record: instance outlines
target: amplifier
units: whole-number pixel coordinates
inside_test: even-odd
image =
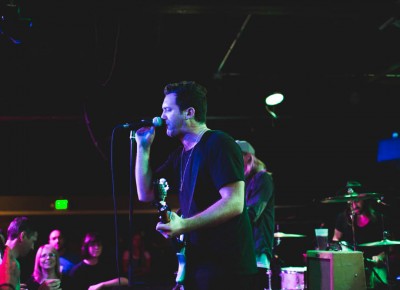
[[[366,284],[363,253],[360,251],[327,251],[309,250],[307,253],[307,290],[366,290]]]

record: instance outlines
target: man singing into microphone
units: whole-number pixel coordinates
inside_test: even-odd
[[[254,290],[254,281],[257,270],[251,226],[245,203],[243,159],[241,151],[233,138],[224,132],[209,129],[206,124],[207,102],[206,98],[207,90],[202,86],[192,81],[167,84],[164,89],[164,98],[161,117],[165,122],[167,135],[178,139],[183,144],[170,154],[166,162],[155,171],[150,168],[150,149],[155,136],[155,126],[143,127],[136,131],[137,151],[135,173],[138,196],[142,202],[153,202],[158,196],[157,189],[154,185],[154,180],[165,177],[169,184],[170,193],[178,193],[182,216],[170,212],[170,222],[157,224],[156,229],[167,238],[177,237],[184,233],[186,244],[186,274],[184,282],[184,289],[209,290],[223,289],[240,290]]]

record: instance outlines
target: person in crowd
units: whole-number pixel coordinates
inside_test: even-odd
[[[257,265],[259,272],[257,283],[259,290],[268,289],[272,288],[271,279],[271,263],[273,256],[275,217],[275,212],[274,208],[275,204],[274,185],[272,177],[272,173],[268,171],[265,163],[256,157],[254,148],[249,142],[242,140],[235,140],[242,151],[244,163],[245,185],[245,189],[246,203],[253,229]]]
[[[50,232],[48,240],[48,243],[51,245],[58,251],[60,259],[60,270],[63,275],[67,275],[74,265],[76,265],[79,261],[79,256],[73,254],[69,252],[66,246],[66,243],[65,238],[61,230],[57,229],[55,229]]]
[[[118,277],[114,274],[115,270],[112,264],[102,259],[103,249],[103,240],[100,234],[95,232],[88,232],[83,239],[81,250],[82,260],[72,268],[69,274],[70,278],[70,283],[74,286],[74,290],[94,290],[108,288],[116,286],[121,286],[128,285],[128,279],[124,277]]]
[[[137,146],[136,154],[135,173],[138,197],[141,202],[153,202],[159,198],[159,186],[154,183],[164,177],[169,185],[169,190],[179,195],[181,216],[174,212],[169,212],[167,222],[159,222],[155,227],[164,237],[174,239],[184,236],[185,244],[185,273],[183,282],[185,289],[211,290],[216,289],[246,290],[254,289],[257,270],[251,225],[245,202],[244,164],[240,148],[228,133],[218,130],[211,130],[206,126],[207,104],[207,88],[193,81],[183,81],[176,83],[171,83],[165,86],[161,117],[165,123],[167,136],[179,139],[181,144],[169,156],[165,163],[153,171],[150,165],[150,149],[155,137],[155,126],[143,127],[137,130],[135,135]]]
[[[29,290],[57,290],[62,289],[67,290],[64,284],[65,283],[61,283],[61,278],[59,253],[51,244],[46,244],[39,247],[37,251],[35,260],[34,265],[34,269],[32,275],[28,279],[25,284]]]
[[[1,265],[3,254],[4,256],[4,252],[6,239],[2,229],[0,229],[0,263]]]
[[[388,285],[386,253],[384,247],[359,247],[358,245],[382,240],[384,231],[382,220],[382,214],[376,211],[373,206],[374,199],[368,199],[368,194],[366,199],[363,197],[353,199],[343,211],[339,213],[336,219],[334,233],[332,239],[333,245],[330,246],[335,248],[335,244],[341,244],[338,242],[345,242],[342,249],[353,250],[355,245],[357,250],[363,251],[365,262],[366,284],[368,289],[387,289]],[[362,190],[361,183],[353,181],[347,183],[347,195],[356,195]]]
[[[33,249],[38,237],[38,233],[33,223],[25,216],[17,217],[12,220],[7,230],[7,239],[3,258],[0,267],[0,290],[21,290],[20,278],[21,274],[20,265],[18,259],[25,256]]]
[[[144,235],[140,231],[134,232],[131,241],[131,248],[124,251],[122,257],[122,265],[123,273],[129,277],[129,271],[133,271],[131,272],[134,282],[138,282],[142,283],[147,281],[149,277],[151,270],[151,263],[152,261],[150,252],[147,249],[145,244]]]

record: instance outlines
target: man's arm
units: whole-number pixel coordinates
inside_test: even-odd
[[[0,284],[0,290],[15,290],[15,288],[12,284],[6,283],[2,283],[4,284]]]
[[[152,142],[154,138],[155,130],[153,126],[149,128],[145,127],[139,129],[136,133],[137,150],[135,166],[135,176],[137,189],[138,199],[144,202],[150,202],[155,199],[154,188],[152,181],[153,176],[152,171],[150,167],[150,147]]]
[[[258,173],[254,178],[254,183],[250,197],[246,195],[248,214],[249,212],[250,219],[253,224],[257,222],[267,205],[273,194],[273,189],[272,178],[266,173]]]
[[[336,229],[334,230],[334,234],[332,240],[333,241],[340,241],[343,235],[343,233]]]
[[[2,262],[0,265],[0,289],[3,290],[15,289],[17,284],[18,285],[19,285],[19,281],[20,271],[16,261],[12,256],[12,254],[9,248],[6,248]]]
[[[121,278],[116,278],[106,281],[104,281],[94,285],[92,285],[87,289],[90,290],[95,290],[117,286],[121,285],[122,286],[128,285],[128,279],[124,277],[119,277]]]
[[[168,224],[158,223],[156,229],[160,231],[165,236],[171,237],[180,235],[180,234],[207,227],[215,226],[225,222],[242,213],[244,205],[244,181],[237,181],[221,188],[220,191],[221,199],[203,211],[189,218],[182,219],[176,213],[171,213],[171,220]]]

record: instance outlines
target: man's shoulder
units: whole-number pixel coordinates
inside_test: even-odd
[[[8,283],[12,285],[17,285],[19,280],[20,274],[20,268],[18,260],[15,257],[13,253],[10,248],[6,247],[4,252],[4,256],[3,257],[2,262],[0,265],[0,273],[3,275],[0,275],[0,284],[6,283],[7,284]],[[6,289],[8,288],[3,288]]]
[[[78,262],[77,264],[73,266],[69,272],[70,277],[75,275],[81,271],[82,271],[83,267],[84,269],[86,264],[82,261]]]
[[[209,130],[204,136],[205,143],[214,145],[217,144],[231,144],[235,143],[234,138],[224,131],[220,130]]]

